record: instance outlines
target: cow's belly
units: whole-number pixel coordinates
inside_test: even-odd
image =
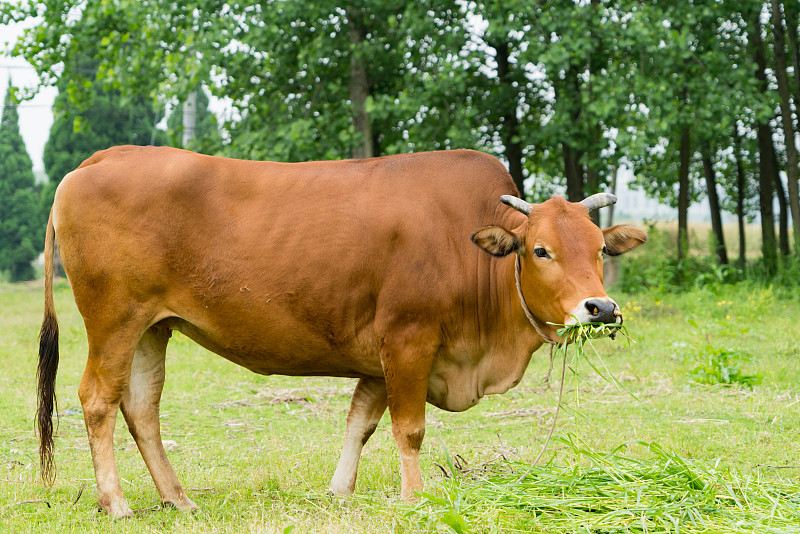
[[[229,328],[219,331],[209,328],[204,328],[181,319],[173,318],[164,321],[172,330],[177,330],[207,349],[227,359],[256,373],[267,375],[356,377],[382,377],[383,373],[378,354],[370,348],[369,343],[348,343],[344,351],[341,346],[336,346],[310,332],[287,332],[279,334],[246,328]]]

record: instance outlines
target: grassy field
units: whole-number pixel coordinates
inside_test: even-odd
[[[42,288],[35,285],[1,285],[0,292],[0,454],[5,470],[0,488],[0,532],[414,532],[418,531],[523,532],[662,532],[636,514],[628,499],[664,490],[687,472],[703,473],[659,502],[667,524],[676,505],[699,492],[710,492],[710,501],[680,532],[769,532],[800,532],[800,460],[798,450],[800,423],[800,307],[797,296],[764,287],[743,285],[700,290],[680,295],[618,295],[634,345],[605,339],[593,342],[603,362],[628,392],[599,377],[584,360],[571,362],[578,376],[568,375],[562,410],[546,460],[522,481],[524,472],[541,450],[555,411],[559,378],[555,370],[549,386],[543,383],[549,360],[544,349],[537,353],[522,384],[505,395],[489,397],[466,413],[452,414],[430,407],[422,463],[428,497],[415,506],[399,502],[398,459],[386,416],[366,447],[354,498],[341,500],[325,493],[338,458],[353,380],[256,376],[206,351],[177,334],[169,345],[161,422],[171,461],[189,494],[202,510],[193,516],[156,508],[159,496],[120,416],[114,443],[127,501],[141,512],[132,520],[114,522],[97,512],[93,473],[77,391],[86,356],[85,333],[68,287],[61,282],[55,296],[60,321],[62,355],[58,378],[60,423],[56,439],[57,482],[48,489],[38,479],[37,443],[34,435],[36,343],[42,308]],[[748,510],[765,520],[726,521],[726,510]],[[703,384],[717,379],[747,382],[749,375],[761,380],[751,387]],[[503,498],[486,497],[488,489],[505,487]],[[632,439],[652,446],[633,443],[611,456],[607,455]],[[525,491],[534,491],[532,501],[521,503]],[[609,485],[627,489],[617,498]]]

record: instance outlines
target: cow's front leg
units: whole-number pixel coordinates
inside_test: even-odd
[[[406,345],[384,347],[382,355],[387,391],[387,402],[392,424],[392,431],[399,450],[401,479],[401,498],[407,500],[415,498],[415,492],[423,490],[423,485],[419,460],[420,451],[425,433],[425,414],[428,385],[434,350],[430,347],[420,351],[419,344],[410,343]]]
[[[363,378],[358,381],[353,394],[347,420],[345,440],[341,456],[330,486],[332,492],[343,495],[349,495],[353,493],[355,485],[359,460],[364,445],[374,432],[387,406],[387,396],[385,380],[376,378]]]

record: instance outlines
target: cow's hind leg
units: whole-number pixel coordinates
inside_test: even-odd
[[[113,436],[117,413],[123,394],[126,389],[135,347],[140,333],[127,328],[114,331],[87,327],[89,346],[89,356],[79,389],[79,395],[83,409],[89,444],[96,476],[99,506],[112,517],[131,517],[132,512],[122,494],[119,477],[114,458],[113,443]]]
[[[349,495],[353,493],[357,475],[358,465],[363,447],[375,430],[380,419],[387,407],[387,399],[386,384],[383,379],[369,378],[363,378],[358,381],[353,394],[347,420],[344,445],[340,459],[330,485],[331,491],[338,494]]]
[[[161,438],[159,418],[159,406],[165,378],[165,353],[170,334],[168,327],[154,326],[147,330],[142,336],[135,350],[128,386],[122,397],[121,408],[129,429],[145,462],[160,495],[162,504],[172,506],[182,511],[193,511],[198,508],[186,495],[166,455]]]

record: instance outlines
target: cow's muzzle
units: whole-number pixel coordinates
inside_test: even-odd
[[[618,306],[614,300],[608,297],[595,297],[582,300],[573,310],[566,324],[587,323],[622,324],[623,319],[622,314]]]

